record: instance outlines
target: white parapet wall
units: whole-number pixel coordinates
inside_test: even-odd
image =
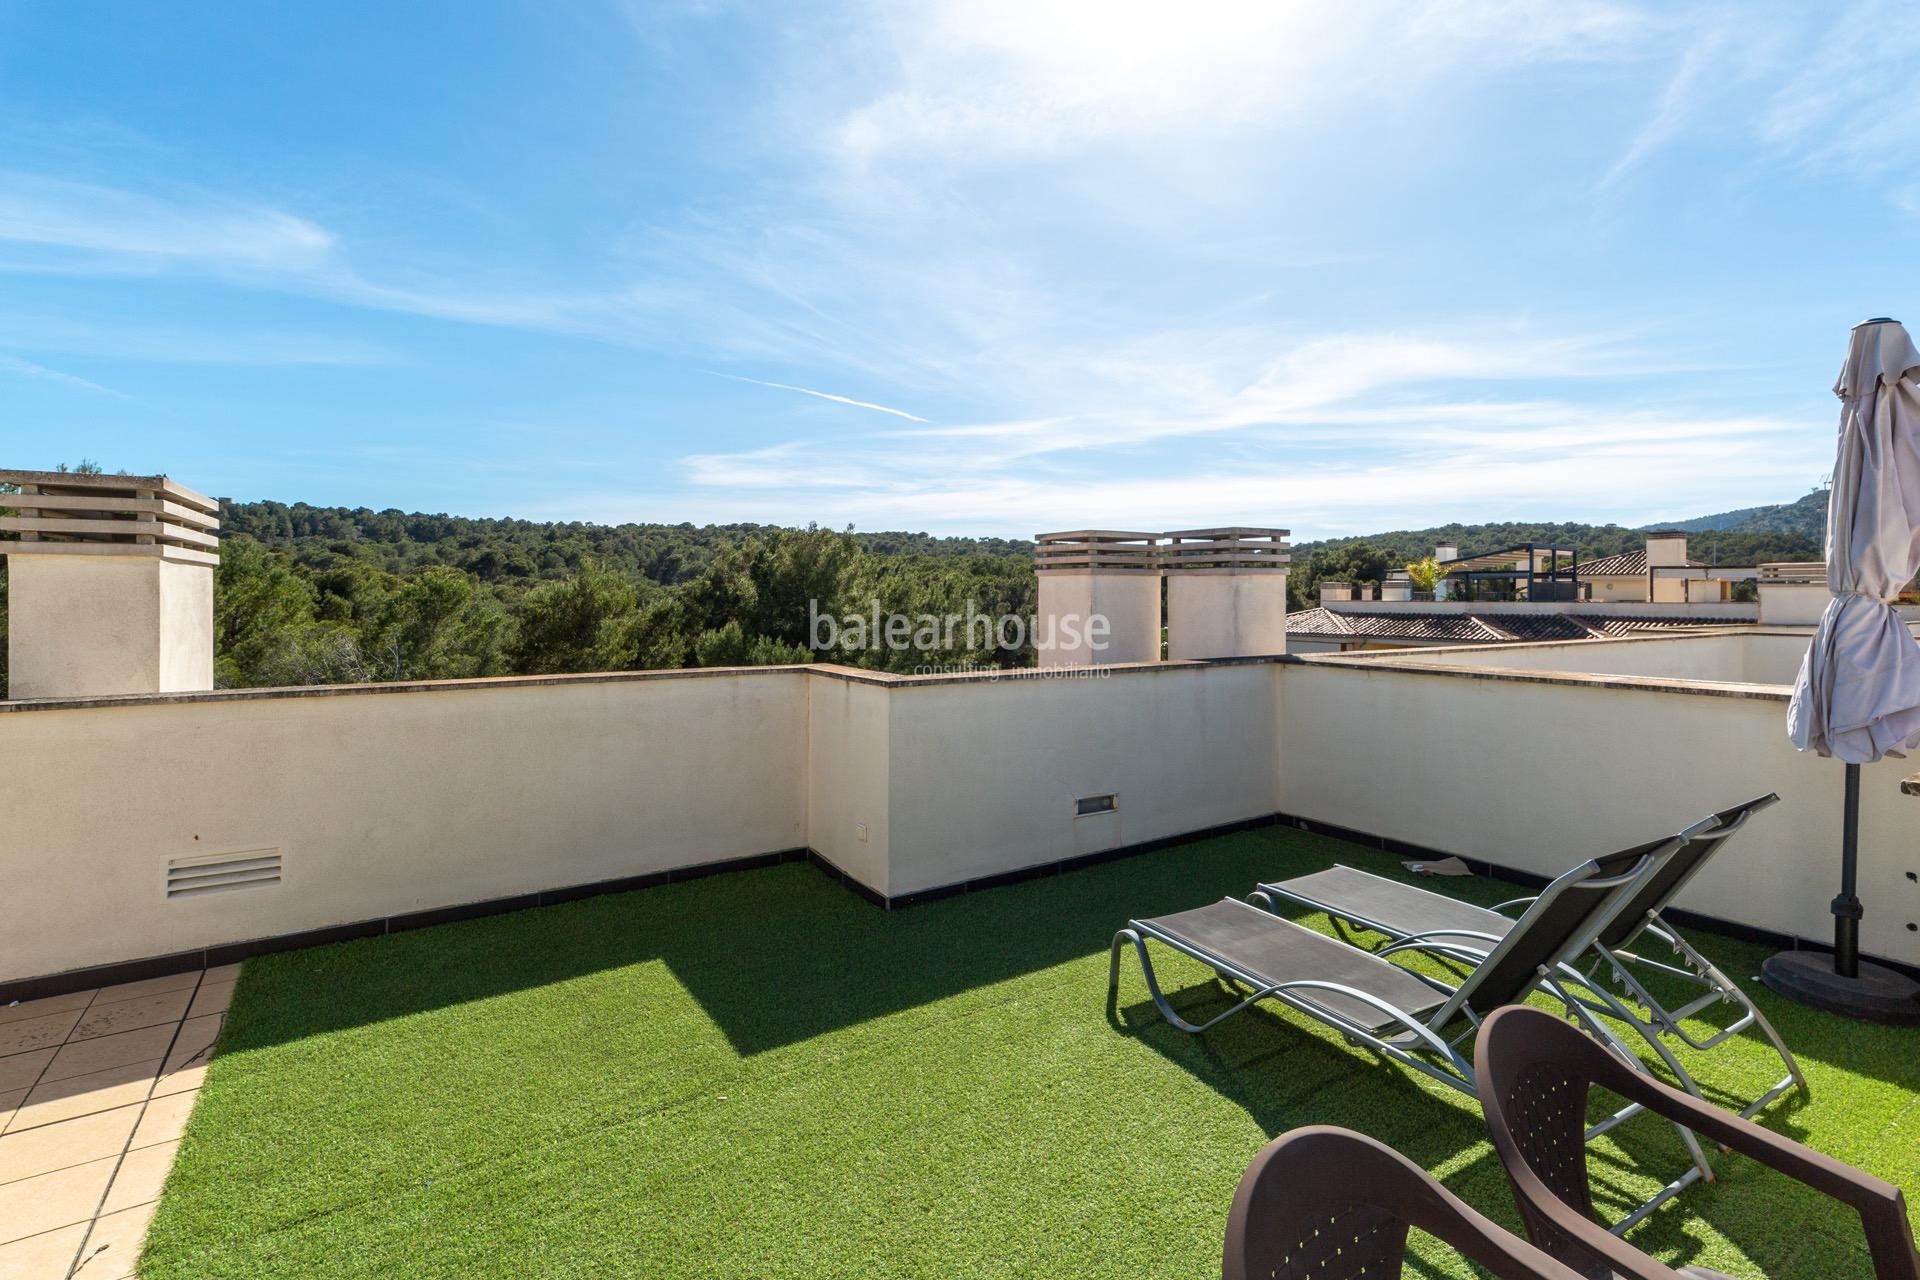
[[[887,762],[891,818],[887,894],[896,897],[1273,814],[1276,807],[1273,764],[1277,754],[1273,664],[1214,665],[1168,663],[1116,668],[1049,678],[1039,675],[984,681],[935,680],[898,685],[892,692]]]
[[[814,852],[873,895],[894,898],[1273,813],[1274,665],[1153,664],[1060,675],[900,677],[826,666],[637,673],[0,704],[0,877],[8,885],[0,983],[774,854]],[[1079,815],[1077,801],[1112,795],[1112,809]]]
[[[8,886],[0,981],[797,848],[806,845],[807,687],[803,670],[772,669],[750,673],[460,682],[404,689],[273,691],[43,705],[12,703],[0,716],[0,876]],[[277,859],[279,875],[208,892],[182,892],[220,868]]]
[[[1835,886],[1842,769],[1794,752],[1785,740],[1786,686],[1776,681],[1805,635],[1753,634],[1267,660],[1147,663],[1025,673],[894,676],[826,665],[0,703],[0,874],[8,888],[0,983],[504,900],[810,849],[865,893],[889,902],[1275,814],[1295,816],[1546,876],[1770,790],[1783,796],[1689,890],[1681,905],[1724,920],[1821,940]],[[1920,856],[1910,835],[1917,801],[1898,794],[1903,761],[1866,770],[1862,837],[1863,946],[1874,955],[1920,965]]]
[[[1787,740],[1785,685],[1534,670],[1478,664],[1407,661],[1400,655],[1314,657],[1287,668],[1279,683],[1284,762],[1277,772],[1283,811],[1548,877],[1585,857],[1638,843],[1759,794],[1777,792],[1785,802],[1759,815],[1683,894],[1678,905],[1713,917],[1817,941],[1832,941],[1829,902],[1837,890],[1843,770],[1837,762],[1795,752]],[[1920,881],[1913,831],[1917,802],[1899,793],[1907,762],[1891,760],[1866,768],[1863,779],[1860,893],[1867,906],[1861,942],[1867,952],[1920,965]],[[1596,646],[1541,646],[1596,655]],[[1649,655],[1663,642],[1635,641]],[[1707,637],[1673,643],[1715,644]]]

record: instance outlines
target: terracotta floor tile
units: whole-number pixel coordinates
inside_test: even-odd
[[[51,1047],[37,1050],[0,1058],[0,1092],[29,1088],[38,1082],[46,1065],[57,1051]]]
[[[89,1074],[130,1063],[165,1057],[172,1044],[176,1024],[167,1023],[143,1029],[70,1042],[58,1051],[40,1079],[40,1083]]]
[[[237,981],[241,967],[240,963],[235,963],[208,968],[202,975],[202,985],[208,984]]]
[[[132,1136],[131,1146],[136,1149],[168,1141],[175,1141],[182,1137],[197,1097],[197,1089],[158,1097],[149,1101]]]
[[[8,1136],[34,1127],[141,1102],[151,1093],[160,1062],[158,1059],[37,1085],[19,1105],[3,1131]]]
[[[105,1004],[97,1002],[87,1010],[73,1030],[72,1038],[76,1040],[120,1033],[141,1028],[179,1021],[183,1017],[192,997],[192,989],[181,989]]]
[[[87,1162],[121,1155],[142,1114],[137,1104],[26,1130],[11,1136],[0,1137],[0,1185]]]
[[[80,1252],[80,1261],[72,1273],[76,1280],[113,1280],[133,1274],[143,1242],[157,1205],[148,1204],[101,1216],[95,1223]]]
[[[65,1041],[83,1016],[83,1010],[74,1009],[17,1020],[0,1026],[0,1057],[48,1047],[57,1047]]]
[[[200,982],[200,971],[193,970],[100,989],[93,1002],[94,1005],[104,1005],[183,989],[191,990]]]
[[[0,1246],[0,1280],[65,1280],[75,1255],[87,1234],[88,1224],[80,1223]]]
[[[28,1018],[42,1016],[52,1013],[83,1009],[90,1003],[94,995],[94,988],[82,991],[28,1001],[0,1005],[0,1025]]]
[[[107,1158],[0,1185],[0,1244],[92,1219],[113,1174],[118,1158]]]
[[[230,981],[222,983],[202,983],[197,991],[187,1014],[187,1018],[225,1012],[230,1005],[235,983]]]
[[[143,1148],[125,1155],[108,1191],[101,1213],[111,1213],[158,1200],[180,1144],[176,1140]]]

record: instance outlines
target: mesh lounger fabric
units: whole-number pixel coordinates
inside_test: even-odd
[[[1334,983],[1360,990],[1416,1017],[1443,1005],[1447,997],[1403,968],[1231,898],[1203,907],[1139,922],[1205,955],[1220,957],[1265,985],[1307,981]],[[1394,1023],[1370,1005],[1326,990],[1293,991],[1293,997],[1366,1029],[1376,1030]]]
[[[1411,885],[1339,865],[1329,869],[1281,882],[1275,886],[1297,901],[1310,902],[1336,916],[1355,917],[1380,924],[1396,936],[1430,933],[1445,929],[1456,929],[1503,938],[1515,919]]]

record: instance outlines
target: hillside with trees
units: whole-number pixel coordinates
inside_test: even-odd
[[[217,683],[237,687],[796,662],[809,660],[809,605],[831,615],[904,614],[1032,615],[1038,601],[1028,542],[1016,540],[734,525],[545,522],[222,500],[222,557],[216,576]],[[1574,546],[1588,559],[1639,548],[1645,532],[1616,525],[1509,523],[1457,524],[1296,545],[1291,589],[1295,608],[1312,607],[1324,578],[1372,584],[1446,543],[1468,554],[1532,542]],[[1692,531],[1691,557],[1719,565],[1820,558],[1825,506],[1823,489],[1795,502],[1655,525]],[[943,637],[931,650],[840,652],[834,660],[895,672],[933,664],[1029,665],[1033,649],[1002,650],[977,635]],[[0,569],[0,682],[5,676],[5,574]]]

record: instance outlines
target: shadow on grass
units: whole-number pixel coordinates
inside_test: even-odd
[[[661,961],[740,1053],[751,1055],[1105,951],[1112,932],[1132,914],[1189,907],[1249,888],[1258,877],[1323,869],[1349,846],[1275,827],[1225,836],[1114,863],[892,912],[878,910],[808,865],[794,863],[248,961],[226,1049],[262,1046]]]
[[[1393,857],[1332,839],[1277,826],[1215,838],[1091,868],[896,911],[880,911],[804,863],[744,872],[253,960],[247,964],[229,1046],[271,1044],[657,961],[664,962],[740,1053],[750,1055],[1084,957],[1104,954],[1115,930],[1131,917],[1167,913],[1248,892],[1256,882],[1306,874],[1341,862],[1397,879],[1414,880]],[[1697,934],[1693,939],[1749,988],[1803,1058],[1842,1064],[1846,1071],[1920,1090],[1920,1059],[1911,1030],[1862,1026],[1781,1001],[1744,976],[1758,968],[1763,948]],[[1485,905],[1516,896],[1516,885],[1477,877],[1421,883]]]
[[[1378,1138],[1439,1176],[1451,1191],[1514,1233],[1525,1235],[1503,1171],[1490,1145],[1479,1105],[1460,1091],[1435,1091],[1412,1071],[1279,1006],[1259,1005],[1203,1034],[1191,1036],[1169,1025],[1149,999],[1118,1007],[1108,1020],[1120,1031],[1169,1059],[1244,1109],[1270,1138],[1302,1124],[1335,1124]],[[1675,1269],[1707,1261],[1717,1235],[1772,1274],[1873,1278],[1857,1220],[1849,1210],[1739,1156],[1706,1144],[1717,1183],[1693,1185],[1629,1234],[1633,1245]],[[1643,1112],[1587,1149],[1588,1179],[1603,1221],[1614,1222],[1690,1166],[1687,1153],[1671,1123]],[[1170,1004],[1187,1020],[1200,1023],[1239,1002],[1240,994],[1218,980],[1202,980],[1166,993]],[[1795,1118],[1807,1105],[1803,1094],[1777,1100],[1765,1117],[1771,1129],[1802,1140],[1808,1132]],[[1596,1093],[1589,1120],[1609,1114],[1622,1100]],[[1822,1259],[1816,1268],[1786,1269],[1811,1249]],[[1441,1274],[1411,1258],[1408,1266],[1418,1274]]]

